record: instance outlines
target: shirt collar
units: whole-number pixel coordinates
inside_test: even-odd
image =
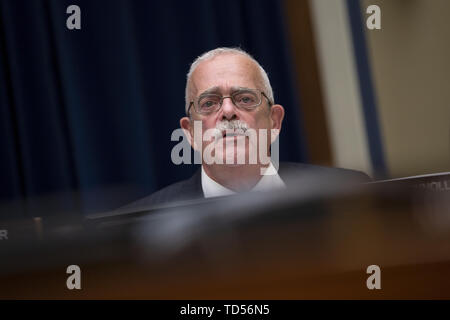
[[[263,175],[256,185],[250,191],[266,191],[286,188],[286,186],[271,162],[268,168],[266,169],[269,174]],[[205,198],[230,195],[235,194],[235,192],[225,187],[218,183],[208,176],[202,165],[201,172],[201,182],[203,191]]]

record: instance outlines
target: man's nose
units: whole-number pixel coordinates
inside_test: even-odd
[[[236,107],[233,102],[231,98],[232,97],[224,97],[221,108],[222,112],[222,119],[232,120],[237,118]]]

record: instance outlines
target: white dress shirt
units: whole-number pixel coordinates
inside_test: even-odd
[[[258,182],[250,191],[265,191],[281,189],[287,188],[285,184],[271,162],[266,172],[271,172],[275,174],[262,175],[262,178]],[[202,165],[201,172],[201,182],[203,191],[205,198],[230,195],[237,193],[225,187],[218,183],[208,176]]]

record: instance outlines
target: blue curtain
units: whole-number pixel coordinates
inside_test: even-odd
[[[189,177],[197,168],[193,165],[173,165],[169,154],[176,142],[170,141],[171,134],[184,114],[184,86],[189,64],[201,53],[219,46],[238,46],[250,52],[268,72],[274,90],[276,102],[286,106],[286,117],[280,140],[280,160],[306,161],[298,93],[294,91],[295,86],[288,41],[285,28],[282,4],[279,0],[176,1],[83,0],[1,0],[0,8],[0,200],[3,204],[1,216],[25,217],[72,212],[86,213],[111,209],[148,194],[171,183]],[[73,3],[81,7],[81,30],[67,30],[66,25],[66,8]]]

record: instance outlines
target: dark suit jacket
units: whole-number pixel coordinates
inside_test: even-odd
[[[129,210],[147,208],[175,202],[191,200],[204,198],[201,182],[201,168],[190,178],[170,185],[148,196],[119,209]],[[321,179],[326,180],[325,177],[338,177],[345,181],[364,182],[370,181],[370,178],[363,172],[346,169],[334,168],[298,163],[281,162],[278,173],[289,189],[289,177],[295,176],[295,178],[301,179],[301,176],[307,174],[316,174],[320,175]]]

